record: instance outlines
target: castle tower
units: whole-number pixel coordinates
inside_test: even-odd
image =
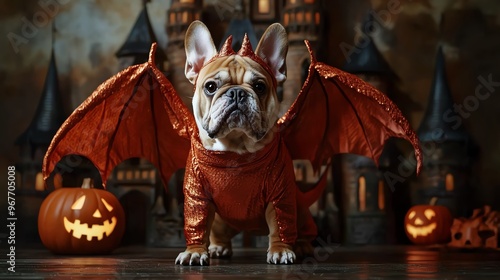
[[[116,53],[116,57],[120,59],[120,65],[122,69],[132,65],[144,63],[148,61],[149,54],[152,43],[157,42],[157,40],[150,21],[147,9],[147,1],[143,1],[143,8],[136,20],[125,42]],[[160,46],[156,52],[156,62],[159,69],[163,71],[164,69],[163,65],[167,57]]]
[[[394,228],[394,220],[390,202],[393,186],[388,186],[383,173],[390,170],[399,152],[392,141],[388,141],[382,155],[379,160],[380,168],[376,166],[374,161],[370,158],[353,154],[340,155],[338,159],[340,166],[337,177],[340,188],[340,200],[342,216],[344,242],[351,244],[385,244],[394,238],[389,230]],[[386,94],[392,87],[392,83],[397,77],[378,50],[372,39],[368,34],[364,34],[365,42],[355,42],[355,47],[360,51],[352,53],[350,58],[341,69],[345,71],[352,73]],[[366,26],[374,19],[370,15],[361,23]]]
[[[167,49],[169,64],[169,79],[185,104],[191,111],[191,98],[193,94],[193,86],[186,78],[184,72],[186,57],[184,46],[185,33],[191,22],[200,19],[203,6],[203,0],[172,0],[170,8],[167,12],[167,22],[166,27],[169,43],[168,41]]]
[[[48,70],[40,100],[35,113],[31,122],[27,129],[17,138],[15,144],[20,146],[21,159],[17,166],[20,176],[21,182],[18,183],[19,189],[29,193],[37,191],[44,191],[44,185],[42,173],[41,174],[43,158],[53,137],[66,118],[62,101],[62,95],[59,87],[58,74],[55,58],[53,45]]]
[[[232,48],[237,52],[240,48],[243,41],[244,36],[246,33],[254,50],[257,47],[258,41],[253,25],[245,11],[243,5],[242,0],[238,1],[234,1],[236,2],[234,14],[230,21],[222,39],[219,45],[219,49],[220,49],[228,37],[232,35]]]
[[[438,197],[437,204],[447,206],[455,217],[460,216],[467,216],[471,200],[468,179],[472,157],[471,150],[473,146],[471,139],[461,122],[454,121],[461,117],[452,110],[454,104],[447,80],[444,57],[441,45],[437,51],[434,77],[426,111],[417,133],[424,151],[424,163],[422,173],[419,177],[419,186],[414,189],[412,197],[414,204],[427,204],[432,197]]]
[[[313,47],[318,40],[320,29],[321,17],[319,9],[319,1],[315,0],[286,0],[283,15],[283,24],[288,34],[289,44],[287,59],[287,79],[283,84],[283,94],[282,109],[280,113],[284,113],[293,102],[300,91],[307,76],[307,70],[310,63],[309,58],[309,54],[304,44],[304,40],[309,40]]]

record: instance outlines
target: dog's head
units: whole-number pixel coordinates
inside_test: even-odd
[[[229,38],[218,54],[215,47],[209,31],[205,25],[198,20],[191,24],[186,33],[185,44],[187,60],[185,70],[186,77],[195,85],[195,90],[192,103],[194,116],[198,126],[202,143],[206,148],[211,150],[232,151],[240,153],[257,151],[270,141],[273,136],[272,130],[278,118],[279,103],[276,92],[277,83],[284,81],[286,77],[286,66],[285,61],[288,45],[286,32],[281,24],[273,24],[266,30],[254,52],[246,36],[239,52],[235,53],[231,47],[231,38]]]

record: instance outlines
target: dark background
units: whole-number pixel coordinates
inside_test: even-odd
[[[373,35],[376,46],[399,78],[396,84],[397,92],[393,97],[416,130],[419,126],[426,107],[433,76],[436,50],[439,44],[443,46],[449,83],[455,103],[459,105],[474,95],[480,77],[500,82],[500,2],[492,0],[443,0],[439,1],[421,0],[371,0],[339,1],[324,1],[323,8],[325,24],[321,40],[325,43],[318,49],[318,57],[334,66],[341,67],[348,57],[343,52],[342,46],[352,46],[364,16],[371,7],[376,10],[384,27]],[[6,182],[7,166],[15,164],[19,159],[19,149],[14,144],[15,140],[27,127],[31,121],[40,97],[48,65],[51,47],[51,23],[54,18],[57,31],[54,45],[61,89],[64,94],[64,105],[68,114],[82,102],[98,85],[120,69],[119,61],[114,55],[126,38],[142,6],[142,1],[136,0],[62,0],[53,14],[46,12],[37,0],[16,2],[1,0],[0,8],[0,127],[2,131],[0,139],[0,182]],[[500,125],[497,120],[500,114],[500,86],[494,89],[490,96],[462,119],[465,127],[479,147],[479,155],[472,167],[471,185],[473,189],[473,206],[489,204],[496,208],[500,201],[500,185],[497,178],[500,170]],[[163,0],[153,0],[148,5],[149,15],[160,46],[165,49],[168,41],[165,29],[166,13],[171,1]],[[23,36],[23,30],[26,20],[31,22],[43,12],[48,18],[38,18],[38,26],[23,43],[12,44],[12,34]],[[6,191],[0,191],[0,217],[6,212]],[[230,18],[211,14],[211,21],[220,19],[220,25],[225,26]],[[217,1],[211,0],[203,4],[210,5]],[[215,37],[220,35],[218,30],[213,30]]]

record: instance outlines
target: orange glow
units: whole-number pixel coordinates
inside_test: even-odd
[[[445,187],[447,191],[453,191],[454,189],[454,179],[453,175],[448,173],[446,176],[445,183]]]
[[[37,173],[35,180],[35,190],[38,191],[43,191],[45,190],[45,186],[43,178],[43,175],[40,171],[39,173]]]
[[[258,12],[261,14],[269,14],[270,12],[270,5],[269,0],[259,0],[258,3]]]
[[[384,185],[383,180],[379,180],[378,185],[378,205],[380,210],[384,210],[385,208],[385,200]]]
[[[303,12],[299,12],[296,14],[296,18],[299,23],[301,23],[303,21],[304,17],[304,13]]]
[[[358,180],[359,188],[358,196],[359,202],[359,210],[360,212],[364,212],[366,209],[366,180],[364,176],[360,176]]]

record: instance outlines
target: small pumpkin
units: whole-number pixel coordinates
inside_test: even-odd
[[[125,229],[125,216],[123,208],[115,196],[108,191],[92,188],[91,180],[87,178],[83,183],[82,188],[61,188],[54,191],[42,202],[38,217],[38,230],[42,242],[50,251],[60,254],[98,254],[109,253],[119,245]]]
[[[412,243],[422,245],[427,245],[445,243],[449,241],[451,236],[450,229],[453,222],[453,218],[448,208],[444,206],[435,205],[436,200],[434,198],[429,205],[416,205],[410,208],[406,214],[404,224],[406,234]]]

